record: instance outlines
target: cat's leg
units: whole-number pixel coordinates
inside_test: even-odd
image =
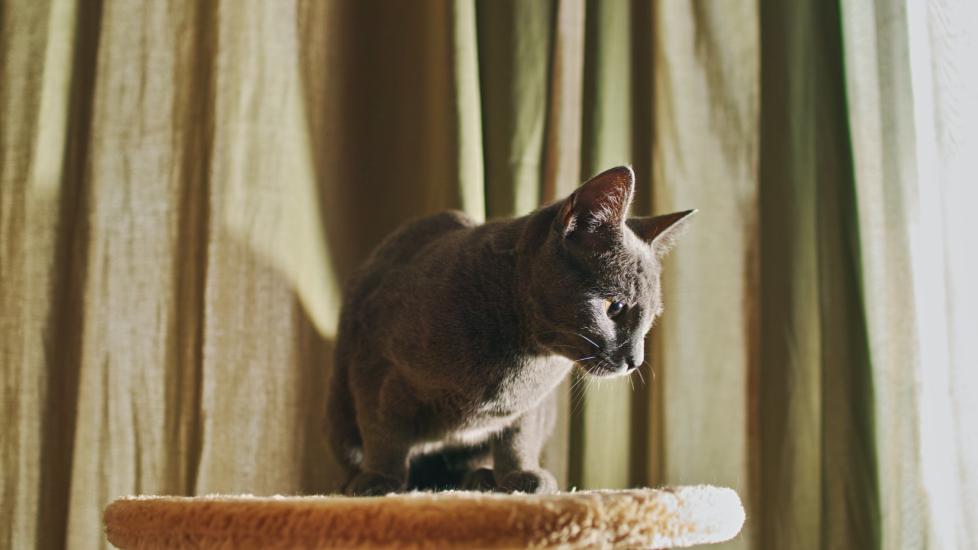
[[[411,460],[408,486],[408,490],[432,490],[436,491],[457,489],[481,491],[492,491],[495,486],[492,469],[492,458],[490,444],[488,440],[480,444],[456,446],[452,445],[433,453],[413,456]]]
[[[408,456],[410,449],[410,444],[396,434],[369,432],[363,434],[363,458],[359,471],[343,489],[346,494],[352,496],[367,496],[380,495],[405,490],[408,474]]]
[[[556,412],[556,404],[553,395],[538,406],[522,415],[510,426],[497,435],[492,441],[495,478],[499,489],[506,492],[551,493],[558,491],[557,481],[554,476],[540,466],[540,454],[555,422]]]
[[[409,455],[413,442],[413,430],[411,424],[415,418],[418,406],[405,382],[389,370],[375,395],[362,391],[362,401],[356,403],[357,421],[362,441],[362,460],[359,466],[359,471],[343,489],[347,495],[379,495],[406,490],[409,471]]]
[[[483,467],[472,470],[466,473],[460,486],[464,490],[486,492],[490,492],[497,489],[493,469]]]
[[[349,388],[344,340],[340,340],[337,350],[337,360],[330,374],[323,427],[333,456],[344,472],[343,481],[340,487],[345,487],[356,473],[362,456],[362,442],[355,418],[355,414]]]

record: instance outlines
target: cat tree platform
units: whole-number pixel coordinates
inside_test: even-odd
[[[564,548],[657,548],[680,547],[725,541],[737,535],[745,518],[739,497],[733,490],[709,486],[685,486],[672,489],[648,489],[573,492],[550,495],[501,494],[462,492],[393,494],[382,497],[354,498],[335,496],[271,497],[237,496],[175,497],[140,496],[118,499],[106,508],[104,515],[107,538],[113,545],[126,549],[195,548],[479,548],[559,547]]]

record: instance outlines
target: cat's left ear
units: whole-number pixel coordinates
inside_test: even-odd
[[[566,237],[574,233],[586,235],[599,233],[609,229],[619,234],[633,196],[635,175],[629,166],[620,166],[605,171],[591,178],[564,200],[556,220],[557,229]]]
[[[626,221],[627,226],[642,240],[652,245],[657,256],[662,257],[672,249],[679,237],[688,225],[688,220],[698,211],[694,209],[650,217],[643,217],[631,218]]]

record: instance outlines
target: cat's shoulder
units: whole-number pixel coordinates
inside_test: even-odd
[[[480,225],[463,212],[452,210],[430,215],[405,222],[392,233],[379,245],[374,254],[374,259],[386,263],[400,263],[410,259],[427,244],[449,233],[459,230],[471,228]]]
[[[408,222],[402,227],[402,231],[427,231],[435,233],[439,233],[456,229],[463,229],[480,225],[464,212],[457,210],[449,210],[422,217]]]
[[[391,235],[391,241],[400,242],[407,242],[419,244],[452,231],[474,227],[479,224],[462,211],[450,210],[412,220],[405,223]]]

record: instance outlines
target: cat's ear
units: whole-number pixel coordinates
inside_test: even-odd
[[[602,228],[620,229],[631,202],[634,190],[634,173],[629,166],[620,166],[606,171],[594,176],[576,190],[563,202],[556,220],[557,227],[565,237],[573,232],[595,233]]]
[[[657,256],[661,257],[670,251],[687,226],[690,217],[698,211],[694,209],[656,216],[632,218],[628,219],[626,223],[635,234],[644,241],[652,245]]]

